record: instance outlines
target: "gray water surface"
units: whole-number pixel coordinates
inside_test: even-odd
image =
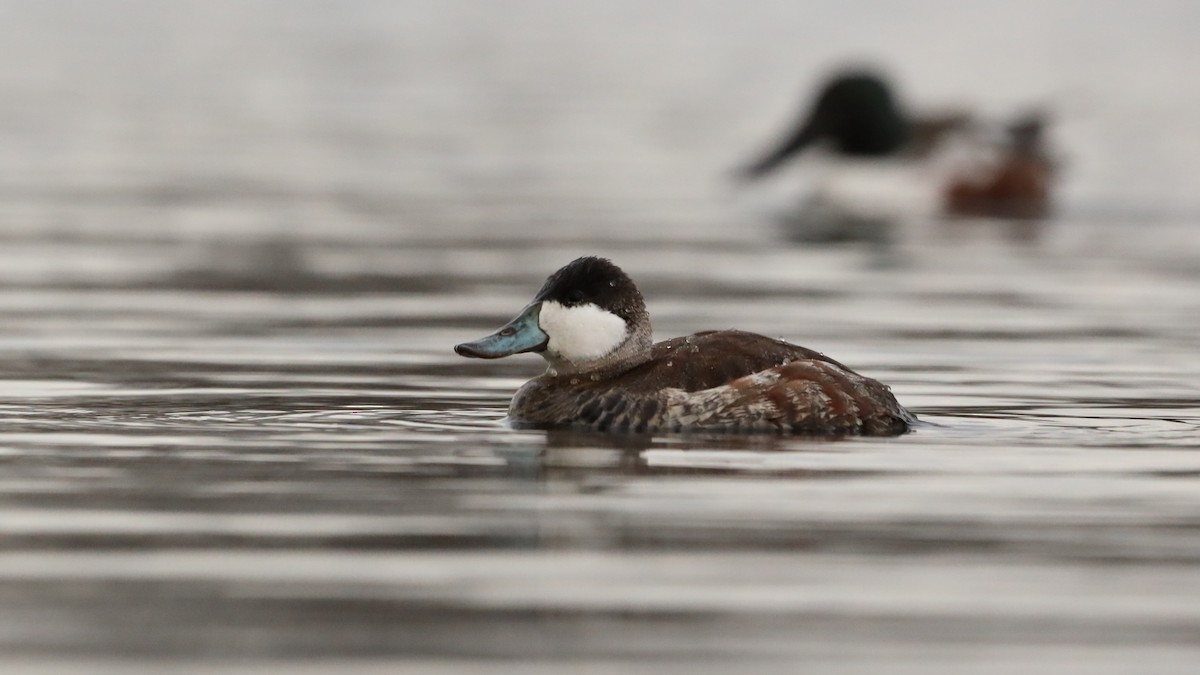
[[[501,422],[512,390],[541,367],[534,355],[492,363],[462,361],[448,347],[492,328],[529,299],[543,270],[521,263],[526,247],[437,245],[444,255],[512,257],[516,279],[466,273],[429,279],[430,289],[339,293],[160,288],[164,284],[9,289],[0,298],[6,307],[0,538],[0,646],[16,658],[225,660],[271,668],[315,658],[333,667],[349,659],[531,663],[549,669],[620,663],[707,670],[813,663],[850,668],[1039,664],[1114,673],[1149,662],[1182,669],[1196,655],[1200,624],[1200,456],[1197,451],[1197,278],[1025,250],[944,248],[927,241],[908,265],[878,271],[863,253],[780,249],[768,240],[759,245],[685,247],[677,253],[712,269],[755,270],[746,284],[651,261],[674,255],[618,247],[612,252],[640,277],[662,334],[731,324],[803,341],[888,382],[924,422],[914,433],[895,439],[676,437],[641,439],[511,430]],[[997,280],[977,272],[971,254],[1014,269]]]
[[[1092,112],[1062,121],[1061,136],[1075,150],[1058,217],[1029,241],[1001,223],[902,222],[891,248],[792,246],[720,184],[720,172],[772,130],[805,80],[789,58],[832,59],[841,49],[803,39],[780,56],[781,21],[816,32],[862,20],[891,56],[928,97],[967,87],[987,59],[919,11],[880,16],[826,3],[707,3],[693,13],[579,2],[577,18],[556,4],[388,3],[150,3],[0,3],[7,68],[0,174],[0,655],[5,672],[448,672],[1193,673],[1200,662],[1200,236],[1187,176],[1197,175],[1192,105],[1161,106],[1148,126],[1128,96],[1091,93]],[[710,328],[745,328],[812,347],[886,383],[923,421],[912,434],[890,439],[703,436],[628,438],[509,429],[502,420],[512,392],[544,367],[533,354],[494,362],[461,360],[451,346],[494,330],[525,305],[548,273],[584,253],[610,256],[640,283],[660,339]],[[1136,93],[1159,60],[1196,52],[1180,5],[1156,4],[1135,19],[1106,4],[1092,18],[1125,28],[1132,66],[1106,50],[995,81],[981,105],[1002,109],[1068,75],[1087,85],[1098,69]],[[1070,17],[1070,3],[1041,3],[952,19],[987,43],[997,19],[1032,28],[1032,51],[1059,54],[1050,37],[1092,47],[1096,33],[1056,33],[1038,23]],[[887,43],[896,32],[963,49],[960,68],[921,69],[929,54]],[[1173,89],[1179,101],[1200,101],[1194,84]]]

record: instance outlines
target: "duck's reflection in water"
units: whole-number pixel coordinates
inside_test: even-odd
[[[559,430],[546,431],[546,441],[538,456],[537,463],[543,478],[579,478],[604,475],[635,476],[721,476],[752,475],[756,477],[816,478],[830,476],[830,471],[803,465],[809,463],[780,461],[794,453],[827,452],[843,440],[838,437],[803,437],[762,434],[718,434],[619,435]],[[836,471],[844,475],[852,472]]]

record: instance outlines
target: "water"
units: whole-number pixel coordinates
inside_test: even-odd
[[[940,38],[919,2],[901,13],[786,3],[636,6],[518,2],[505,11],[469,3],[197,3],[0,3],[5,63],[0,170],[0,659],[7,672],[396,672],[773,672],[1193,672],[1200,652],[1200,234],[1187,184],[1196,173],[1195,84],[1179,83],[1148,123],[1128,91],[1158,91],[1144,74],[1196,47],[1180,33],[1192,5],[1159,4],[1133,18],[1116,5],[1089,11],[1136,50],[1053,60],[1053,68],[999,67],[967,47],[961,65],[931,72]],[[1067,111],[1058,136],[1071,157],[1060,217],[1030,242],[990,223],[954,230],[908,222],[895,249],[791,247],[719,183],[720,173],[769,135],[805,81],[794,61],[841,55],[836,39],[781,47],[785,24],[816,35],[851,22],[840,42],[874,44],[929,99],[970,88],[972,69],[998,68],[979,104],[1003,112],[1066,81],[1086,88],[1103,69],[1127,94],[1090,90],[1088,114]],[[509,429],[500,422],[512,392],[542,367],[535,356],[480,363],[455,357],[451,345],[493,330],[522,308],[548,273],[579,254],[607,254],[633,275],[645,293],[658,337],[732,326],[799,341],[888,383],[924,424],[896,439],[662,437],[647,441]],[[1070,3],[1041,3],[941,18],[986,42],[997,21],[1031,26],[1023,54],[1075,54],[1104,31],[1045,27],[1072,14]],[[927,38],[931,53],[911,50],[895,33]]]

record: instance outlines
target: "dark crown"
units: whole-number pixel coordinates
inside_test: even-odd
[[[553,301],[566,306],[577,306],[590,303],[619,316],[631,324],[645,316],[644,300],[633,281],[618,267],[609,260],[591,256],[576,259],[549,277],[536,297],[536,301]]]

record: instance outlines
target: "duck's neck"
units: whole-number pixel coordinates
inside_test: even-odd
[[[647,322],[640,322],[633,329],[627,338],[615,349],[602,357],[581,362],[575,362],[547,351],[542,353],[548,364],[547,374],[554,376],[586,376],[598,379],[630,369],[651,359],[653,341],[651,327]]]

